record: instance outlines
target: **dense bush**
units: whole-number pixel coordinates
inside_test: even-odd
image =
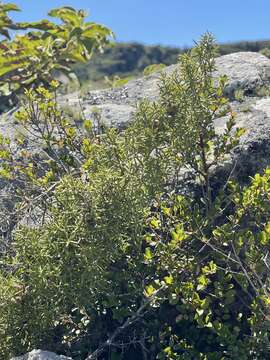
[[[269,348],[268,334],[269,304],[268,255],[269,247],[270,173],[257,174],[246,188],[241,188],[228,177],[220,190],[213,190],[212,176],[216,169],[238,143],[244,129],[237,129],[235,116],[223,94],[227,79],[223,77],[214,83],[212,76],[215,65],[216,48],[212,37],[206,34],[194,49],[180,58],[178,71],[169,76],[162,76],[160,82],[160,100],[153,103],[145,100],[139,106],[133,123],[124,131],[106,129],[98,112],[93,119],[84,119],[81,127],[66,115],[57,104],[57,83],[51,82],[51,92],[42,87],[26,91],[23,105],[15,117],[25,131],[30,151],[26,150],[26,138],[17,138],[17,153],[12,153],[8,139],[1,138],[2,175],[19,184],[18,196],[21,200],[15,209],[16,215],[24,220],[17,226],[9,251],[2,256],[0,291],[1,306],[0,317],[1,355],[3,359],[40,347],[70,355],[75,359],[206,359],[266,359]],[[227,115],[227,126],[223,134],[216,134],[214,127],[215,117]],[[29,213],[40,218],[30,226],[26,224]]]
[[[159,204],[159,211],[149,218],[151,230],[147,236],[147,263],[156,271],[152,271],[152,280],[146,289],[150,293],[161,286],[164,281],[169,287],[161,299],[160,311],[165,320],[161,325],[159,336],[164,348],[157,358],[182,359],[266,359],[269,355],[269,341],[268,337],[269,321],[269,276],[268,253],[269,249],[270,171],[268,170],[262,175],[256,175],[252,180],[250,185],[242,189],[231,183],[226,198],[218,196],[213,204],[211,217],[205,216],[203,209],[187,197],[173,194]],[[223,213],[229,201],[231,210]]]

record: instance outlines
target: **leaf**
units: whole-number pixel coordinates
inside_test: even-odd
[[[269,241],[269,233],[268,233],[265,231],[261,231],[260,236],[260,241],[262,245],[266,245]]]
[[[152,218],[154,219],[151,219],[150,224],[154,229],[158,229],[159,227],[159,222],[156,218]]]
[[[0,81],[2,80],[1,77],[4,77],[2,76],[7,75],[15,70],[20,68],[21,67],[21,63],[16,64],[8,63],[2,65],[0,61],[1,68],[0,66]]]
[[[8,3],[6,4],[0,4],[0,11],[8,12],[11,11],[21,11],[19,7],[16,4],[12,3]]]
[[[196,309],[197,314],[200,316],[202,316],[204,312],[204,309]]]
[[[43,21],[33,22],[28,24],[29,26],[29,28],[33,28],[41,30],[48,30],[57,29],[57,26],[53,23],[48,20],[41,20]]]
[[[60,7],[62,8],[58,8],[51,10],[48,14],[49,16],[54,17],[61,19],[64,23],[69,23],[74,26],[81,26],[82,24],[82,20],[85,16],[84,17],[82,13],[79,14],[74,8],[70,7]]]
[[[170,276],[166,276],[165,275],[164,280],[167,285],[169,285],[173,284],[173,280],[174,280],[172,275],[168,275]]]
[[[145,255],[144,256],[145,260],[151,260],[153,256],[152,253],[151,249],[148,247],[145,249]]]
[[[104,26],[99,24],[91,23],[91,25],[87,26],[83,32],[82,35],[86,38],[94,39],[97,37],[101,37],[114,36],[113,32],[111,30]]]
[[[172,348],[169,346],[167,347],[163,350],[165,354],[166,353],[169,357],[172,353]]]
[[[70,36],[70,38],[74,36],[79,37],[83,34],[83,29],[80,27],[76,27],[71,31]]]
[[[9,39],[10,39],[10,36],[8,30],[2,28],[2,30],[0,27],[0,34]]]
[[[145,288],[146,296],[149,297],[153,295],[156,289],[151,285],[150,285]]]
[[[53,9],[49,11],[48,15],[52,17],[58,16],[59,14],[64,12],[66,11],[70,11],[74,13],[76,13],[76,11],[73,7],[67,6],[63,6],[65,7],[57,8]]]
[[[206,289],[205,288],[208,284],[209,283],[209,279],[204,275],[200,275],[198,278],[198,284],[197,288],[198,292],[200,290]]]
[[[246,133],[246,129],[244,128],[237,128],[236,130],[236,134],[235,134],[237,138],[239,138]]]
[[[265,226],[264,232],[265,231],[269,236],[270,234],[270,220]]]
[[[91,120],[88,119],[84,121],[83,124],[84,127],[86,131],[91,131],[93,127],[93,124]]]

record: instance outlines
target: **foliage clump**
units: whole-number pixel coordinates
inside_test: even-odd
[[[48,86],[56,71],[70,73],[70,66],[76,62],[85,62],[90,59],[94,51],[100,51],[108,43],[109,39],[113,34],[107,27],[91,22],[85,21],[87,14],[83,9],[77,11],[71,7],[65,7],[54,9],[49,12],[49,16],[58,19],[57,23],[47,20],[43,20],[35,22],[15,22],[7,15],[11,11],[19,11],[19,8],[14,4],[10,3],[6,4],[0,3],[0,33],[3,38],[0,43],[0,98],[2,103],[6,101],[16,102],[16,95],[23,93],[25,88],[29,88],[37,85],[43,83],[44,86]],[[20,33],[11,38],[10,31],[16,31],[19,30],[25,30],[23,34]]]
[[[84,119],[81,128],[57,106],[57,82],[50,83],[51,92],[43,86],[25,91],[24,104],[17,114],[17,120],[27,133],[31,148],[38,147],[38,152],[25,151],[25,138],[16,139],[20,153],[13,154],[6,139],[1,140],[2,175],[20,182],[21,191],[17,194],[21,199],[14,211],[24,217],[26,212],[42,214],[33,226],[21,223],[16,229],[10,251],[2,257],[0,294],[1,304],[0,317],[1,355],[3,359],[39,347],[67,354],[76,359],[204,359],[264,359],[268,357],[269,299],[269,272],[268,257],[270,233],[269,219],[270,201],[270,171],[255,175],[248,186],[242,188],[228,178],[219,190],[213,188],[212,174],[238,143],[244,130],[236,127],[236,118],[223,94],[227,77],[222,77],[215,82],[212,76],[215,66],[216,47],[212,35],[206,34],[191,52],[180,57],[178,70],[171,75],[162,76],[160,82],[160,99],[156,102],[143,101],[139,106],[133,123],[124,131],[105,127],[97,111],[95,119]],[[227,115],[227,122],[224,132],[217,135],[214,125],[215,118]],[[187,176],[191,182],[190,188],[183,185]]]

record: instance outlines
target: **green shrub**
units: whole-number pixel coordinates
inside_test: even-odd
[[[37,152],[26,152],[24,138],[17,138],[21,162],[11,150],[7,139],[1,138],[2,174],[9,178],[19,180],[21,202],[17,205],[16,214],[36,213],[42,221],[31,226],[18,225],[10,251],[2,260],[0,291],[1,306],[0,315],[1,355],[3,359],[40,347],[70,355],[75,359],[165,358],[170,359],[265,359],[268,353],[268,264],[266,255],[269,247],[269,169],[262,175],[256,175],[249,186],[243,189],[225,178],[223,191],[213,191],[211,178],[215,169],[238,143],[244,129],[237,129],[235,117],[223,93],[227,78],[221,77],[215,84],[212,76],[215,66],[216,49],[212,35],[206,34],[192,51],[180,58],[179,69],[169,76],[162,75],[160,82],[160,99],[156,102],[142,101],[132,124],[124,131],[106,128],[97,112],[93,119],[84,119],[82,129],[58,107],[56,94],[57,84],[53,81],[50,92],[43,87],[26,91],[23,106],[17,114],[17,121],[28,135],[28,145]],[[229,117],[223,134],[216,134],[213,120],[224,115]],[[187,176],[192,181],[190,188],[186,183]]]
[[[226,197],[219,195],[213,204],[213,209],[210,217],[205,216],[203,205],[194,200],[181,195],[173,194],[160,204],[158,210],[149,218],[150,232],[146,235],[147,246],[145,256],[151,269],[150,280],[146,289],[149,294],[166,284],[167,289],[158,300],[164,321],[160,325],[159,339],[164,347],[157,357],[160,359],[264,359],[269,356],[269,275],[268,257],[270,234],[269,212],[270,208],[270,172],[268,168],[263,175],[255,175],[250,185],[242,189],[231,182]],[[226,211],[229,202],[231,210]]]

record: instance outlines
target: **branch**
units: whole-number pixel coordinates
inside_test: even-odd
[[[144,315],[144,311],[153,300],[165,287],[164,285],[157,290],[148,298],[145,299],[137,311],[124,322],[121,326],[117,328],[109,338],[105,341],[92,353],[88,355],[85,359],[86,360],[94,360],[98,359],[98,356],[102,354],[106,349],[108,347],[112,345],[113,345],[113,341],[125,330],[136,322]]]

